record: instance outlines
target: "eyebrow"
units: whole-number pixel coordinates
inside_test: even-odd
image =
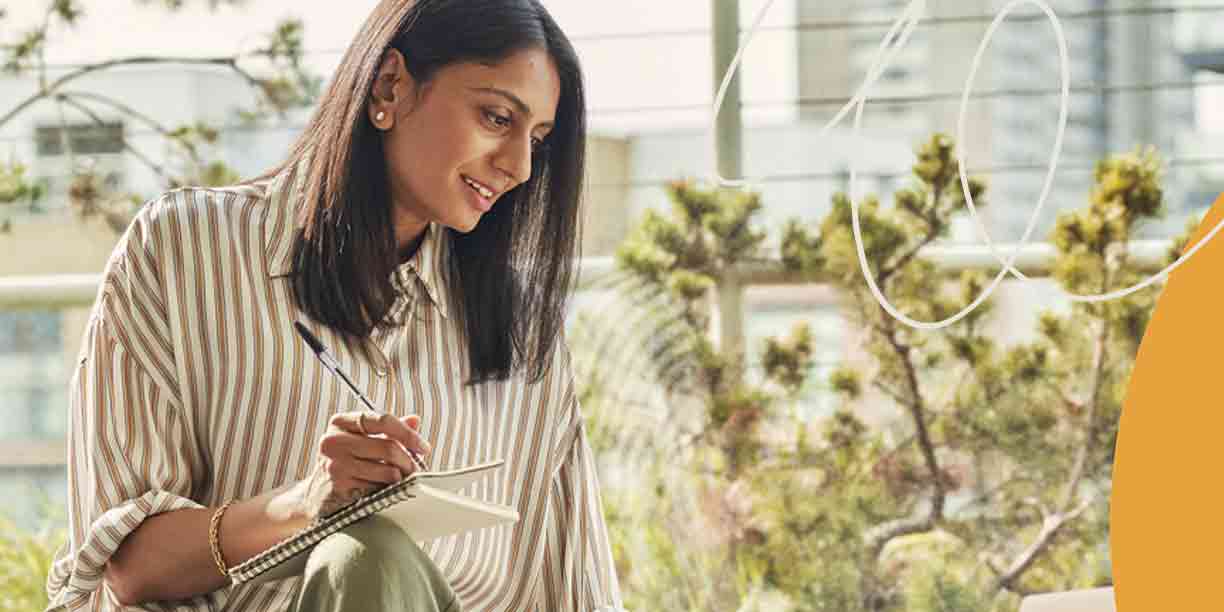
[[[513,104],[519,112],[529,117],[533,115],[527,104],[514,94],[506,90],[493,87],[472,87],[471,90],[476,91],[496,94],[505,98]],[[553,127],[554,123],[550,121],[540,123],[540,127]]]

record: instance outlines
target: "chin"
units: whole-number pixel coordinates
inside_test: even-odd
[[[478,225],[480,220],[483,215],[477,215],[468,219],[464,219],[457,223],[452,223],[444,224],[453,229],[461,233],[467,234],[474,230]]]

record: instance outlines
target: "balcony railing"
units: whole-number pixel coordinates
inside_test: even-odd
[[[64,308],[90,306],[96,297],[100,274],[72,274],[49,276],[17,276],[0,278],[0,309],[47,308]],[[943,245],[927,247],[918,255],[951,274],[967,269],[999,269],[999,263],[985,245]],[[787,272],[777,263],[763,263],[744,266],[735,273],[741,286],[803,284],[819,283],[821,279],[801,278]],[[1014,266],[1028,276],[1037,278],[1047,276],[1056,252],[1052,245],[1043,242],[1026,244],[1019,250]],[[1169,240],[1141,240],[1130,242],[1130,257],[1134,263],[1153,273],[1157,271],[1170,245]],[[581,264],[582,277],[588,279],[610,273],[615,265],[613,257],[584,257]],[[996,248],[1004,257],[1013,249],[1015,244],[996,244]]]
[[[88,308],[96,298],[101,274],[76,274],[72,275],[14,277],[0,278],[0,310]],[[743,347],[744,322],[743,301],[744,291],[748,286],[821,284],[821,279],[803,278],[786,271],[778,263],[762,263],[739,267],[720,282],[714,333],[738,347]],[[66,446],[63,440],[34,439],[30,440],[0,440],[0,467],[45,466],[63,465],[66,457]],[[951,275],[966,269],[998,270],[1000,265],[984,245],[946,246],[930,246],[919,255]],[[1047,277],[1056,252],[1053,246],[1046,243],[1030,243],[1021,248],[1015,262],[1016,268],[1031,278]],[[1132,241],[1130,245],[1131,261],[1151,273],[1157,273],[1171,244],[1168,240]],[[580,278],[590,280],[611,273],[616,265],[612,257],[583,258]],[[996,247],[1005,257],[1015,245],[1001,244]]]

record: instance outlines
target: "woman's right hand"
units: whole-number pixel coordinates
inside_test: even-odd
[[[361,411],[336,414],[331,418],[328,429],[321,439],[316,463],[310,475],[298,484],[297,514],[308,521],[322,518],[368,493],[406,477],[416,470],[416,465],[405,449],[410,449],[425,457],[430,451],[429,445],[419,434],[419,415],[398,418],[390,414]]]

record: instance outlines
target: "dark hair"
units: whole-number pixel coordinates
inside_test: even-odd
[[[575,248],[581,234],[578,210],[584,169],[585,105],[582,76],[576,52],[552,18],[537,0],[385,0],[376,7],[350,45],[306,129],[294,145],[286,161],[263,176],[271,176],[310,156],[300,220],[302,227],[293,247],[293,295],[300,309],[332,328],[362,338],[381,325],[397,294],[391,278],[398,261],[381,135],[366,118],[375,74],[386,51],[393,47],[403,54],[409,72],[422,86],[447,64],[464,61],[495,63],[518,51],[534,47],[547,51],[556,65],[561,85],[555,124],[542,150],[533,155],[531,179],[506,193],[469,234],[450,231],[450,288],[470,352],[470,384],[505,379],[522,367],[535,382],[545,374],[562,327],[572,284]]]

